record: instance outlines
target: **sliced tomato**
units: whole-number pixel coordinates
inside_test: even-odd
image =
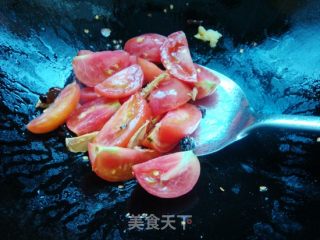
[[[129,60],[130,58],[130,65],[137,64],[137,57],[133,55],[130,55]]]
[[[76,76],[79,81],[87,86],[92,87],[101,82],[112,75],[126,67],[130,65],[130,58],[129,54],[124,51],[119,50],[115,51],[110,51],[94,52],[94,53],[77,56],[73,59],[73,69]]]
[[[90,54],[94,53],[92,52],[94,51],[87,50],[79,50],[78,54],[76,55],[78,56]]]
[[[151,34],[144,34],[130,39],[125,43],[124,50],[131,54],[132,55],[146,59],[153,62],[159,63],[161,62],[160,53],[160,48],[165,40],[166,40],[166,37],[158,34],[149,33]]]
[[[201,111],[195,106],[187,103],[177,109],[170,111],[164,116],[160,122],[159,135],[159,139],[164,142],[177,144],[181,139],[191,134],[195,131],[199,124],[202,117]]]
[[[186,37],[184,32],[181,31],[170,34],[161,47],[161,61],[164,66],[170,74],[180,80],[188,82],[197,82],[197,73],[192,60],[189,49]]]
[[[151,82],[156,77],[162,73],[164,72],[158,67],[158,66],[151,62],[147,60],[140,58],[138,58],[137,63],[139,64],[142,69],[144,76],[144,84]]]
[[[132,167],[135,176],[138,182],[146,191],[155,196],[162,198],[172,198],[179,197],[191,191],[198,181],[200,174],[200,164],[196,155],[191,151],[187,151],[185,152],[179,152],[159,157],[143,163],[135,165]]]
[[[182,82],[178,80],[173,78],[169,78],[164,80],[160,82],[159,86],[153,90],[148,98],[150,107],[151,107],[152,111],[155,116],[161,114],[165,113],[169,111],[177,108],[181,106],[187,102],[191,99],[191,88]]]
[[[197,80],[199,80],[195,83],[194,84],[197,89],[198,93],[197,94],[196,99],[201,99],[210,95],[216,90],[216,88],[220,83],[218,76],[217,76],[212,72],[203,67],[196,64],[194,64],[196,68],[197,74]]]
[[[113,182],[125,181],[133,178],[132,170],[132,166],[135,164],[141,163],[157,157],[160,155],[160,154],[153,150],[145,149],[133,149],[118,147],[108,147],[96,144],[89,143],[88,148],[89,156],[92,168],[92,169],[96,174],[103,179],[108,181]]]
[[[78,108],[71,114],[66,123],[68,128],[73,132],[79,136],[88,133],[95,131],[99,131],[117,110],[121,106],[118,100],[110,100],[102,98],[97,99],[89,102],[85,104]]]
[[[97,94],[94,90],[94,88],[90,87],[85,87],[81,89],[80,90],[80,104],[83,104],[91,101],[101,97],[101,96]]]
[[[151,111],[146,100],[139,95],[140,94],[135,94],[121,106],[118,110],[104,126],[96,137],[95,142],[98,144],[108,146],[115,146],[126,147],[129,141],[133,135],[146,121],[151,119]]]
[[[138,64],[134,64],[124,69],[103,81],[95,86],[95,90],[98,94],[107,98],[117,99],[127,97],[135,93],[142,88],[143,80],[144,76],[141,68]]]
[[[131,96],[127,96],[129,97],[120,98],[119,100],[120,104],[122,104],[126,102],[126,101],[130,99]]]
[[[75,82],[68,85],[63,89],[55,100],[41,115],[34,119],[27,125],[27,129],[33,133],[40,134],[49,132],[54,130],[64,123],[77,106],[80,98],[80,87]]]
[[[165,153],[169,152],[175,148],[179,141],[175,142],[177,143],[170,142],[172,143],[168,143],[160,139],[159,134],[159,129],[161,125],[160,123],[157,123],[153,129],[150,132],[146,138],[142,141],[142,145],[145,147],[156,150],[158,152]]]

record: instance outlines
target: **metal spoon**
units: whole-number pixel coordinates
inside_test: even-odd
[[[219,77],[221,82],[213,95],[204,99],[197,101],[196,104],[206,108],[206,116],[201,122],[197,130],[193,135],[195,139],[196,145],[194,152],[199,156],[207,155],[217,151],[245,137],[249,134],[258,129],[267,127],[285,129],[291,129],[316,132],[320,133],[320,117],[293,115],[281,115],[263,116],[256,114],[250,106],[246,97],[241,88],[233,81],[224,75],[213,70],[207,68]]]

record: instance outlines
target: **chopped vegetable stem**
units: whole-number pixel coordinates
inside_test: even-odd
[[[153,89],[155,89],[160,83],[160,82],[169,76],[167,72],[165,72],[161,74],[157,77],[144,88],[143,88],[141,93],[142,97],[147,98],[149,96]]]

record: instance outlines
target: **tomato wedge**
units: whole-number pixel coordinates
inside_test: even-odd
[[[135,64],[124,69],[103,81],[95,86],[95,90],[98,94],[107,98],[117,99],[127,97],[137,92],[142,87],[143,81],[143,74],[142,70],[140,66]]]
[[[164,80],[160,82],[159,86],[153,90],[148,98],[151,109],[154,115],[159,115],[167,112],[171,110],[175,109],[189,101],[191,98],[191,88],[182,82],[178,80],[173,78],[169,78]]]
[[[135,176],[138,182],[146,191],[155,196],[162,198],[173,198],[181,196],[191,191],[198,181],[200,174],[200,164],[196,155],[191,151],[187,151],[185,152],[179,152],[159,157],[143,163],[135,165],[132,167]]]
[[[140,58],[138,58],[137,63],[139,64],[142,69],[144,76],[144,84],[151,82],[156,77],[162,73],[164,72],[158,67],[158,66],[151,62],[147,60]]]
[[[144,34],[130,39],[125,43],[124,50],[131,54],[132,55],[146,59],[153,62],[159,63],[161,62],[160,53],[160,48],[165,40],[167,39],[166,37],[158,34],[149,33],[151,34]]]
[[[90,54],[94,53],[92,52],[94,51],[86,50],[80,50],[77,55],[78,56]]]
[[[178,143],[178,141],[175,143],[168,143],[160,139],[159,134],[159,129],[161,125],[160,123],[157,123],[153,129],[150,132],[146,138],[142,141],[142,145],[145,147],[156,150],[157,152],[164,153],[171,152],[169,151],[173,150]]]
[[[199,124],[202,117],[201,111],[195,106],[188,103],[176,109],[169,112],[164,116],[160,122],[159,135],[159,139],[164,142],[169,143],[177,144],[181,139],[191,134],[195,131]]]
[[[119,50],[115,51],[110,51],[94,52],[94,53],[77,56],[73,59],[73,69],[76,76],[79,81],[89,87],[93,87],[97,84],[101,82],[115,73],[130,65],[130,58],[129,54],[124,51]]]
[[[210,95],[216,90],[216,88],[220,83],[218,76],[217,76],[212,72],[208,70],[203,67],[196,64],[194,64],[196,68],[197,72],[197,80],[199,80],[195,83],[194,84],[197,89],[198,93],[197,94],[196,99],[201,99]]]
[[[121,105],[126,102],[126,101],[130,99],[131,96],[127,96],[129,97],[120,98],[119,101]]]
[[[130,55],[129,59],[130,61],[130,65],[137,64],[137,57],[133,55]]]
[[[27,129],[31,132],[36,134],[47,133],[54,130],[64,123],[77,106],[79,101],[80,95],[80,88],[75,82],[68,85],[63,89],[55,100],[41,115],[34,119],[27,125]]]
[[[96,175],[107,181],[114,182],[124,181],[133,178],[132,170],[132,166],[135,164],[141,163],[157,157],[160,155],[160,154],[153,150],[145,149],[133,149],[118,147],[108,147],[96,144],[89,143],[88,148],[89,156],[92,168]]]
[[[188,82],[197,82],[197,73],[192,60],[189,49],[186,37],[184,32],[180,31],[171,34],[163,44],[160,49],[161,53],[161,61],[164,66],[170,74],[180,80]]]
[[[99,131],[117,110],[121,106],[118,100],[110,100],[102,98],[97,99],[89,102],[78,108],[71,114],[66,123],[68,128],[73,132],[79,136],[88,133],[95,131]]]
[[[95,140],[97,144],[108,146],[115,146],[126,147],[131,138],[134,134],[146,121],[151,119],[151,111],[146,100],[139,95],[140,94],[135,94],[121,106],[118,110],[109,120],[100,131]]]
[[[89,102],[98,98],[101,97],[101,96],[97,94],[94,90],[94,88],[90,87],[85,87],[81,89],[80,90],[80,104],[83,104]]]

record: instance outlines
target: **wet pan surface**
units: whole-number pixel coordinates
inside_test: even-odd
[[[198,184],[192,192],[181,198],[170,200],[157,199],[149,195],[132,180],[122,184],[110,184],[101,180],[92,173],[90,167],[81,154],[74,154],[67,152],[64,142],[66,131],[62,128],[47,135],[35,136],[26,131],[25,124],[39,113],[34,108],[39,96],[53,86],[62,87],[72,78],[71,60],[79,49],[101,50],[118,48],[130,37],[147,32],[156,32],[166,35],[179,29],[186,32],[194,60],[198,63],[212,68],[232,78],[245,91],[250,103],[258,112],[315,115],[320,115],[319,97],[320,93],[320,34],[320,5],[318,1],[243,1],[239,0],[217,1],[163,1],[109,1],[95,0],[91,1],[39,0],[24,1],[14,0],[0,0],[0,98],[1,102],[0,145],[1,158],[0,173],[0,239],[172,239],[241,239],[287,239],[298,238],[311,239],[319,235],[320,188],[319,181],[319,143],[315,142],[318,136],[289,132],[261,132],[228,147],[222,151],[201,159],[202,172]],[[161,230],[129,230],[129,214],[154,214],[161,219],[165,214],[174,215],[176,231],[169,228]],[[192,37],[198,30],[194,20],[201,20],[204,26],[219,30],[224,36],[215,50]],[[184,231],[177,215],[192,215],[192,224],[189,220]],[[106,27],[112,30],[109,38],[102,37],[100,30]]]

